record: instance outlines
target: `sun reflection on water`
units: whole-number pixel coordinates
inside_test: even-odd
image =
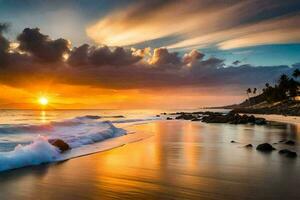
[[[46,123],[47,121],[46,111],[42,110],[40,113],[40,120],[42,123]]]

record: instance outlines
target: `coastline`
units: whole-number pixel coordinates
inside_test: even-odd
[[[259,117],[264,118],[268,121],[273,121],[283,123],[298,125],[300,125],[300,117],[298,116],[288,116],[273,114],[251,114],[255,116],[255,117]]]

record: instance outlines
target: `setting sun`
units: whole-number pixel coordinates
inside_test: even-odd
[[[41,97],[38,99],[39,103],[40,104],[44,106],[48,104],[48,99],[45,97]]]

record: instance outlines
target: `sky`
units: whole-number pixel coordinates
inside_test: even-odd
[[[107,109],[150,108],[197,108],[205,106],[216,106],[237,103],[246,98],[245,90],[249,87],[258,87],[260,92],[266,82],[274,83],[281,73],[291,74],[294,69],[300,67],[300,1],[290,0],[242,0],[151,0],[67,0],[63,1],[55,0],[0,0],[0,87],[2,92],[0,96],[0,108],[35,108],[39,97],[46,96],[49,100],[49,108],[103,108]]]

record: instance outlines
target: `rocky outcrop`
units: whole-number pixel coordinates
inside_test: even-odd
[[[210,123],[221,123],[240,124],[249,124],[263,125],[267,124],[266,120],[263,118],[256,118],[255,116],[251,115],[241,115],[236,113],[230,112],[227,114],[215,113],[211,113],[208,115],[203,117],[202,120],[203,122]]]
[[[184,112],[170,113],[167,115],[178,115],[174,118],[177,119],[187,120],[196,121],[201,121],[207,123],[219,123],[240,124],[248,124],[263,125],[267,124],[267,121],[263,118],[256,118],[255,116],[251,115],[241,115],[237,113],[233,112],[229,112],[228,114],[225,114],[217,112],[211,112],[207,111],[209,112],[194,112],[188,113]],[[167,113],[162,113],[165,114]]]
[[[175,118],[177,119],[192,120],[196,118],[193,114],[184,113],[180,115]]]

